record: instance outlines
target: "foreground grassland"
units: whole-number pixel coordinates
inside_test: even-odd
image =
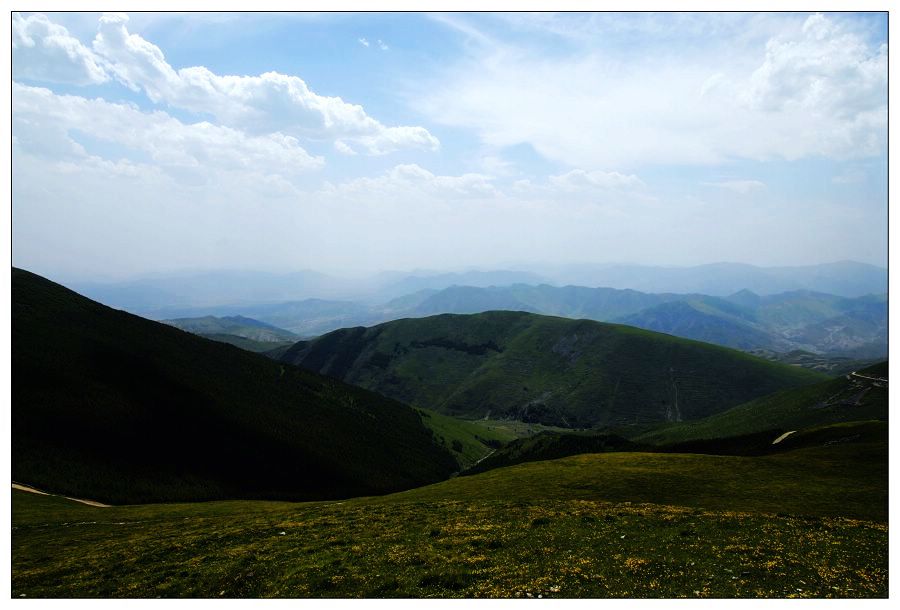
[[[12,597],[106,596],[293,597],[886,597],[888,554],[886,468],[859,469],[883,448],[866,443],[803,449],[781,455],[758,458],[659,454],[597,454],[520,465],[393,495],[331,503],[226,502],[97,508],[74,504],[60,498],[13,492]]]

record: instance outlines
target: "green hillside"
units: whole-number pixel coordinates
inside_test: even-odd
[[[576,455],[590,453],[619,452],[635,451],[644,448],[617,435],[600,433],[571,432],[545,432],[531,436],[510,441],[485,457],[462,474],[471,475],[502,467],[535,461],[551,460]]]
[[[394,321],[369,328],[341,329],[287,350],[280,359],[370,389],[409,404],[467,418],[507,418],[571,427],[644,423],[698,419],[781,389],[804,385],[824,379],[820,374],[765,361],[736,351],[625,326],[536,315],[520,312],[488,312],[474,315],[446,315]]]
[[[100,305],[32,273],[12,269],[12,480],[60,493],[116,503],[198,500],[221,498],[332,498],[389,492],[443,479],[460,466],[450,453],[436,443],[417,412],[390,399],[285,364]]]
[[[94,508],[51,497],[12,492],[12,597],[539,597],[710,598],[737,597],[884,597],[888,596],[887,444],[884,435],[759,457],[629,453],[594,454],[519,465],[386,496],[331,503],[230,502]]]
[[[749,434],[766,430],[788,431],[841,422],[888,419],[888,384],[874,383],[848,375],[811,385],[778,392],[697,421],[669,424],[637,436],[632,440],[660,444],[686,441],[696,439],[712,439]],[[859,371],[860,375],[887,378],[887,361]]]
[[[450,451],[459,464],[460,470],[464,470],[483,459],[505,443],[517,439],[516,435],[502,428],[484,425],[480,422],[472,422],[452,417],[424,409],[418,409],[423,422],[434,434],[434,439],[436,443]]]
[[[839,516],[886,521],[888,516],[887,493],[887,428],[883,427],[849,442],[801,447],[793,451],[758,457],[642,452],[610,452],[579,455],[556,460],[538,461],[492,470],[398,493],[372,502],[467,500],[519,499],[546,500],[601,500],[613,502],[645,503],[706,509],[822,516]]]
[[[232,316],[220,317],[210,316],[161,320],[164,323],[195,334],[206,335],[233,335],[259,342],[266,342],[277,343],[291,340],[296,341],[298,337],[294,333],[251,318],[239,316]]]
[[[229,344],[248,351],[259,353],[278,352],[295,344],[291,341],[274,342],[270,341],[258,341],[241,336],[228,334],[216,334],[196,333],[200,336],[211,340]]]

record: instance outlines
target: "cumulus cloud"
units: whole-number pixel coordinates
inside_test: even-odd
[[[725,189],[742,195],[746,195],[767,188],[763,182],[755,180],[728,180],[730,181],[710,182],[704,182],[703,185]]]
[[[373,178],[365,177],[354,179],[337,185],[328,183],[321,189],[322,194],[334,196],[351,197],[363,196],[377,199],[402,196],[407,197],[425,196],[438,199],[479,198],[491,198],[499,194],[490,177],[482,174],[470,173],[457,176],[437,175],[415,164],[398,165],[379,176]]]
[[[365,47],[369,47],[370,45],[369,41],[365,38],[363,37],[358,39],[358,41],[361,45]]]
[[[856,34],[842,29],[838,24],[820,13],[806,18],[799,35],[775,37],[767,42],[764,61],[750,76],[743,94],[747,105],[770,112],[777,112],[794,109],[826,113],[835,117],[845,119],[882,107],[886,102],[887,64],[887,44],[872,48]]]
[[[15,12],[12,16],[13,77],[49,82],[81,85],[102,84],[110,79],[103,65],[103,61],[77,39],[70,35],[66,27],[50,22],[46,15],[38,14],[25,17]]]
[[[439,141],[422,126],[386,126],[367,114],[362,106],[346,102],[339,97],[322,96],[313,92],[300,77],[269,72],[256,76],[220,76],[201,66],[175,69],[167,62],[161,48],[127,30],[128,16],[121,14],[104,14],[100,20],[98,33],[93,42],[93,50],[107,61],[113,74],[125,85],[135,90],[143,90],[152,101],[200,113],[209,113],[225,124],[254,133],[267,133],[278,131],[309,138],[340,140],[345,148],[370,154],[383,154],[403,149],[437,150]]]
[[[69,95],[58,95],[47,89],[13,83],[13,131],[22,150],[43,157],[60,161],[82,160],[90,157],[78,140],[78,134],[119,146],[180,179],[206,181],[214,178],[218,172],[290,177],[323,166],[323,160],[306,152],[294,137],[278,133],[256,136],[250,136],[231,128],[206,123],[186,124],[161,111],[143,112],[132,106]]]
[[[879,155],[886,150],[887,94],[887,46],[874,43],[840,16],[813,15],[799,20],[793,17],[767,21],[764,37],[745,38],[742,31],[755,17],[738,14],[728,20],[699,16],[721,26],[721,32],[710,26],[698,42],[701,51],[676,39],[679,32],[669,32],[668,47],[643,54],[608,47],[602,21],[589,37],[573,37],[562,52],[547,55],[517,39],[467,35],[469,53],[427,82],[412,98],[412,103],[435,122],[472,129],[484,144],[498,148],[528,143],[545,158],[576,167],[634,167],[644,164],[718,164],[740,159],[764,160],[821,157],[841,159]],[[665,19],[677,31],[678,19]]]
[[[581,169],[576,169],[561,175],[551,176],[549,180],[550,184],[564,191],[576,191],[598,189],[626,189],[644,186],[642,181],[635,175],[626,175],[616,172],[606,172],[598,170],[588,171]]]

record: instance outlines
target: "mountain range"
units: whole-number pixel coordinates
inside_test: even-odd
[[[68,287],[109,306],[156,318],[184,317],[177,311],[191,308],[265,304],[312,299],[360,301],[372,305],[423,290],[439,290],[452,286],[508,286],[514,284],[599,287],[634,290],[651,293],[697,293],[714,296],[726,296],[745,289],[763,295],[799,290],[828,293],[849,298],[887,292],[887,270],[873,265],[844,261],[834,263],[797,267],[761,267],[743,264],[719,263],[689,267],[670,267],[614,264],[570,265],[532,265],[514,269],[476,270],[453,272],[431,271],[383,272],[357,278],[339,277],[309,270],[286,273],[228,270],[150,275],[127,280],[100,282],[94,280],[68,282]]]
[[[746,289],[722,298],[699,294],[646,293],[625,289],[516,284],[502,287],[453,286],[441,290],[427,289],[391,300],[382,305],[316,299],[278,304],[215,309],[211,311],[244,314],[287,329],[302,337],[316,336],[339,328],[371,325],[390,320],[447,313],[467,314],[495,310],[521,311],[572,318],[614,322],[748,351],[763,350],[779,353],[802,351],[836,357],[873,360],[887,356],[887,296],[878,295],[850,298],[808,291],[797,291],[761,296]],[[178,322],[186,329],[190,324],[186,318]],[[195,319],[198,326],[206,323],[206,317]]]
[[[839,261],[832,263],[802,266],[763,267],[737,263],[716,263],[686,267],[616,264],[555,265],[536,264],[528,268],[558,285],[602,286],[621,289],[631,289],[648,292],[700,293],[715,296],[726,296],[745,289],[763,295],[798,290],[807,290],[851,297],[887,292],[887,269],[872,265],[851,261]]]

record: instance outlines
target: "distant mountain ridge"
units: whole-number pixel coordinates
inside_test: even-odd
[[[291,332],[261,321],[239,315],[218,318],[214,316],[208,316],[196,318],[185,318],[166,320],[162,320],[163,323],[195,334],[208,335],[231,335],[246,338],[257,342],[272,343],[296,340],[298,336]]]
[[[309,339],[339,328],[373,325],[390,320],[447,313],[476,313],[495,310],[518,311],[615,322],[740,349],[785,352],[799,350],[819,354],[862,359],[883,358],[887,353],[887,308],[885,291],[856,297],[811,290],[802,286],[856,287],[849,293],[886,287],[886,269],[856,263],[846,262],[808,267],[762,268],[745,265],[717,264],[691,268],[667,268],[612,265],[566,266],[567,274],[549,267],[543,275],[620,283],[705,287],[712,292],[644,292],[630,288],[592,287],[585,285],[551,285],[538,274],[521,271],[443,273],[429,272],[381,274],[354,287],[319,274],[264,275],[245,287],[232,285],[253,274],[212,274],[192,289],[208,296],[216,282],[228,284],[231,296],[241,295],[245,302],[202,307],[180,306],[186,297],[164,293],[166,306],[138,313],[154,319],[246,316]],[[350,291],[369,295],[363,300],[310,298],[277,302],[253,303],[276,295],[313,293],[326,285],[330,294]],[[175,284],[153,284],[158,288],[187,290],[193,283],[179,277]],[[742,289],[716,296],[715,291],[740,285]],[[775,287],[792,289],[774,294],[765,292]],[[218,329],[205,334],[235,334]],[[757,293],[746,285],[763,289]],[[283,283],[293,283],[288,292]]]
[[[403,314],[409,317],[419,317],[443,313],[469,314],[492,310],[509,310],[619,323],[743,350],[764,349],[778,351],[801,350],[876,358],[887,355],[887,295],[871,295],[852,299],[808,291],[795,291],[774,295],[761,296],[746,290],[722,298],[699,294],[649,294],[627,289],[514,285],[488,288],[453,287],[423,295],[423,299],[405,298],[411,305]]]
[[[341,328],[368,326],[395,319],[450,313],[466,314],[497,310],[516,311],[620,323],[742,350],[801,351],[864,359],[884,358],[887,353],[887,295],[870,295],[853,299],[809,291],[796,291],[762,296],[746,290],[724,297],[695,294],[649,294],[627,289],[515,284],[511,286],[489,287],[454,286],[441,290],[429,289],[394,299],[381,306],[368,306],[362,303],[314,299],[278,304],[212,309],[217,313],[241,312],[275,326],[284,327],[300,337],[313,337]]]
[[[759,267],[745,264],[718,263],[689,267],[665,267],[642,265],[604,264],[535,265],[530,268],[451,272],[423,271],[406,273],[386,272],[355,279],[336,277],[310,270],[287,273],[270,273],[250,271],[215,271],[156,275],[124,281],[102,283],[86,281],[70,283],[71,288],[109,306],[145,315],[159,311],[158,318],[188,317],[193,314],[177,315],[172,310],[204,307],[245,306],[314,299],[363,301],[369,304],[381,303],[425,289],[440,290],[453,286],[489,287],[517,284],[598,287],[635,290],[646,293],[694,293],[724,297],[746,289],[762,296],[795,290],[810,290],[849,298],[887,292],[887,269],[857,262],[843,261],[829,264],[789,267]]]
[[[887,292],[888,273],[886,268],[852,261],[839,261],[832,263],[804,266],[762,267],[738,263],[715,263],[689,267],[669,267],[621,264],[579,265],[534,265],[533,270],[559,284],[571,284],[587,286],[601,286],[655,293],[697,293],[723,297],[746,289],[762,296],[795,290],[811,290],[850,298]]]

